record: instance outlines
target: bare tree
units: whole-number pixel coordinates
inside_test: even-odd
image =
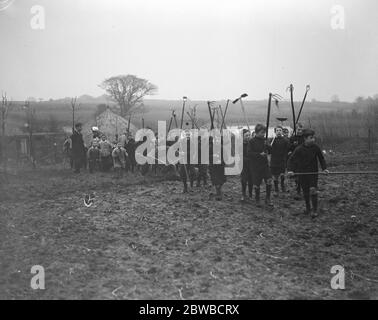
[[[72,116],[72,133],[74,133],[75,127],[75,115],[76,105],[77,97],[73,97],[75,98],[71,98],[71,102]]]
[[[30,106],[30,103],[27,99],[23,107],[25,111],[26,115],[26,122],[27,120],[26,126],[28,130],[29,136],[29,157],[34,169],[36,166],[34,154],[33,137],[33,136],[35,121],[35,114],[36,112],[34,108]]]
[[[0,159],[2,164],[5,158],[5,149],[6,151],[5,144],[5,127],[9,111],[12,105],[12,102],[8,100],[6,92],[2,94],[2,98],[1,111],[0,109],[1,115],[1,139],[0,144],[1,142],[0,149],[0,153],[1,157]]]
[[[143,99],[145,96],[154,94],[157,90],[157,86],[156,86],[145,79],[139,78],[134,75],[119,75],[107,79],[103,81],[100,85],[101,88],[105,90],[108,95],[115,101],[116,101],[120,108],[121,116],[125,117],[129,114],[131,110],[137,107],[142,106]]]

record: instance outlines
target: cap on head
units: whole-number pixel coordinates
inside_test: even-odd
[[[311,129],[304,129],[302,133],[302,136],[305,138],[310,136],[314,136],[315,135],[315,131]]]
[[[262,124],[257,124],[255,127],[255,133],[261,132],[262,131],[266,131],[266,127]]]

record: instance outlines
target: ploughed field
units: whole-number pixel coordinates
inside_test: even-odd
[[[229,177],[224,187],[224,201],[215,201],[209,193],[213,190],[204,187],[196,188],[183,196],[180,181],[152,175],[127,174],[123,179],[115,179],[113,173],[103,173],[74,175],[67,168],[47,168],[14,173],[0,176],[0,299],[378,299],[378,175],[368,176],[357,175],[320,177],[320,216],[315,219],[299,214],[303,209],[304,201],[294,201],[292,192],[273,199],[274,209],[257,208],[252,202],[240,203],[239,177]],[[334,155],[329,161],[332,165],[330,171],[357,170],[378,170],[378,157]],[[44,266],[46,280],[44,290],[33,290],[30,285],[32,265]],[[334,264],[345,267],[345,290],[331,289],[331,268]],[[84,197],[90,193],[94,203],[89,207],[84,206]]]

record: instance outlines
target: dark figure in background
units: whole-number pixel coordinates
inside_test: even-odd
[[[115,173],[117,178],[121,178],[123,177],[123,173],[125,170],[128,159],[128,155],[125,148],[123,146],[123,142],[118,142],[117,146],[113,149],[112,153],[113,165]]]
[[[155,152],[154,153],[154,164],[152,166],[153,171],[155,176],[156,176],[159,168],[158,153],[159,148],[158,150],[159,137],[157,132],[155,133],[154,148]]]
[[[128,162],[129,168],[133,174],[135,169],[136,163],[135,157],[136,143],[132,136],[130,135],[128,140],[125,145],[126,152],[127,152],[129,156],[128,155],[129,160]]]
[[[150,166],[150,165],[147,161],[146,163],[142,165],[138,165],[140,172],[143,176],[147,174],[149,170]],[[147,136],[143,136],[143,137],[142,141],[140,141],[136,142],[136,149],[141,145],[147,141]],[[147,152],[147,147],[143,152],[143,156],[147,158],[149,156]]]
[[[295,149],[295,150],[288,162],[288,174],[291,176],[297,173],[305,173],[318,172],[318,162],[319,160],[322,170],[328,175],[328,171],[326,168],[326,163],[322,153],[318,145],[315,144],[315,132],[310,129],[305,129],[303,132],[304,143]],[[311,174],[309,175],[299,175],[299,180],[304,196],[306,207],[305,215],[311,213],[312,217],[317,217],[318,201],[318,174]],[[312,204],[312,213],[311,210],[311,202]]]
[[[186,140],[187,148],[186,160],[187,164],[180,163],[179,166],[179,170],[180,176],[184,186],[183,193],[184,193],[188,192],[188,188],[187,183],[189,179],[190,185],[190,187],[193,188],[193,186],[195,178],[195,166],[196,165],[190,164],[190,133],[188,133],[184,139]],[[180,152],[184,152],[181,149]]]
[[[84,166],[86,158],[86,154],[82,133],[81,134],[82,128],[82,124],[78,122],[75,126],[73,134],[71,135],[72,147],[72,155],[74,171],[76,173],[80,173],[80,169]]]
[[[272,178],[269,166],[268,159],[268,155],[269,147],[265,139],[266,130],[265,126],[261,124],[257,124],[255,128],[255,137],[250,140],[248,146],[248,150],[247,154],[251,162],[250,163],[252,171],[253,179],[253,183],[255,190],[256,204],[259,208],[261,206],[260,201],[260,185],[264,179],[266,186],[266,192],[265,205],[272,206],[271,198]]]
[[[63,144],[63,152],[66,158],[67,159],[68,159],[70,166],[71,169],[73,169],[73,164],[72,147],[72,142],[71,137],[67,137]]]
[[[270,149],[271,155],[271,160],[270,167],[273,178],[274,185],[275,191],[275,195],[278,196],[279,192],[279,178],[282,192],[286,192],[285,183],[285,174],[287,161],[287,157],[289,148],[289,142],[283,135],[283,131],[281,126],[277,126],[275,129],[275,133],[276,135],[272,142]]]
[[[201,159],[201,147],[202,145],[201,138],[199,135],[198,140],[198,167],[197,182],[196,186],[199,187],[200,187],[201,183],[201,179],[203,181],[203,185],[206,186],[207,186],[208,171],[208,165],[206,164],[202,164]]]
[[[250,161],[248,157],[248,144],[251,138],[251,133],[248,129],[243,129],[243,168],[241,174],[242,196],[241,201],[245,201],[246,197],[246,193],[247,187],[248,185],[248,188],[249,198],[252,199],[253,186],[253,182],[252,171],[250,167]]]
[[[222,185],[226,182],[225,169],[225,165],[223,157],[223,139],[221,139],[221,154],[214,154],[213,149],[214,141],[214,137],[209,137],[209,171],[213,187],[215,187],[216,195],[215,199],[219,201],[222,200],[223,195],[222,194]]]
[[[100,142],[99,141],[100,149],[100,156],[101,170],[105,172],[109,171],[112,166],[113,166],[112,153],[113,146],[112,145],[107,139],[105,135],[103,135]]]

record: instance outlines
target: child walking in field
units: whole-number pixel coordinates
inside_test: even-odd
[[[98,138],[94,138],[91,147],[88,149],[87,154],[88,164],[89,168],[89,172],[92,173],[99,170],[100,160],[100,155],[99,140]]]
[[[285,175],[287,159],[287,156],[289,148],[289,142],[283,135],[283,129],[280,125],[275,128],[275,137],[272,142],[270,149],[271,155],[271,159],[270,166],[273,177],[275,195],[278,196],[279,192],[279,181],[280,183],[282,193],[286,192],[285,183]]]
[[[105,171],[109,171],[112,166],[112,145],[107,139],[105,135],[103,135],[100,142],[99,141],[100,151],[100,160],[101,170],[107,172]]]
[[[248,145],[248,149],[247,153],[250,160],[251,170],[252,168],[253,183],[255,190],[256,205],[259,207],[261,206],[260,201],[260,185],[264,179],[266,186],[266,193],[265,204],[272,207],[271,196],[272,178],[268,162],[268,148],[265,136],[267,128],[261,124],[257,124],[255,128],[255,137],[250,140]]]
[[[122,142],[119,142],[116,147],[112,152],[113,163],[114,169],[116,173],[119,178],[123,177],[123,171],[124,171],[126,167],[127,159],[128,155],[125,149],[122,145]]]
[[[326,168],[326,163],[322,153],[319,147],[315,142],[315,132],[310,129],[305,129],[302,134],[303,138],[303,144],[297,147],[289,159],[288,164],[288,175],[292,176],[296,173],[311,173],[318,172],[318,161],[322,169],[328,175],[328,171]],[[305,214],[311,214],[312,218],[317,216],[318,202],[318,174],[308,174],[306,175],[298,175],[300,185],[302,189],[306,206]],[[312,211],[311,208],[311,203],[312,205]]]
[[[297,123],[296,133],[291,137],[290,138],[290,145],[288,155],[291,156],[291,155],[295,150],[298,146],[302,145],[304,140],[303,133],[304,128],[302,124],[301,123]],[[293,177],[295,182],[296,188],[296,194],[294,197],[295,200],[300,200],[301,198],[301,189],[300,182],[298,177]]]

